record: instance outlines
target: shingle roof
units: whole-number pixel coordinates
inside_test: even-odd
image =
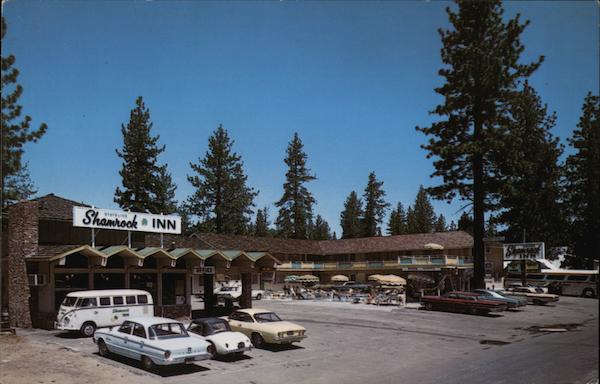
[[[39,217],[42,219],[51,219],[72,220],[73,216],[73,206],[81,206],[90,207],[90,205],[80,202],[78,202],[60,197],[53,194],[49,194],[38,198],[32,199],[32,201],[37,201],[39,205]]]

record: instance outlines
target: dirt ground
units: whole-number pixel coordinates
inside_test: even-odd
[[[1,335],[0,340],[0,384],[42,384],[51,383],[70,384],[124,382],[130,384],[149,384],[159,382],[152,377],[145,375],[139,375],[125,369],[103,363],[97,359],[85,356],[81,354],[53,344],[45,344],[33,342],[19,336],[9,335]]]

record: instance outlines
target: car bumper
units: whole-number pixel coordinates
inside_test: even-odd
[[[302,335],[304,336],[290,336],[278,337],[274,338],[271,342],[275,344],[287,344],[295,342],[299,342],[307,337],[308,336]]]
[[[230,354],[242,352],[250,351],[252,350],[252,346],[248,346],[246,347],[234,349],[226,350],[219,354]]]
[[[212,354],[208,353],[202,353],[204,354],[185,355],[177,356],[166,360],[162,359],[154,362],[155,364],[160,365],[168,365],[185,364],[189,364],[198,361],[206,360],[212,358]]]
[[[73,326],[75,325],[69,324],[59,323],[55,321],[54,324],[54,328],[60,330],[72,331],[76,331],[80,329],[76,327]]]

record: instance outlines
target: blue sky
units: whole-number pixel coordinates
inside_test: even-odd
[[[438,28],[449,27],[445,10],[450,2],[274,2],[22,1],[4,2],[2,11],[9,25],[1,55],[14,54],[24,92],[19,102],[36,123],[46,122],[50,128],[41,141],[25,148],[31,174],[40,194],[52,193],[106,208],[115,208],[113,198],[121,163],[114,150],[122,145],[121,124],[126,123],[137,96],[143,96],[160,140],[168,148],[159,161],[166,162],[178,186],[177,197],[181,201],[193,192],[185,177],[192,172],[188,164],[205,154],[208,137],[221,122],[235,141],[234,149],[242,156],[251,186],[259,190],[256,206],[270,205],[281,197],[285,172],[284,151],[295,130],[299,133],[309,158],[308,164],[318,179],[308,185],[318,203],[315,208],[340,235],[339,215],[346,197],[353,189],[362,194],[370,170],[383,180],[388,202],[411,204],[420,185],[434,185],[432,162],[419,146],[426,138],[413,128],[433,121],[428,113],[441,99],[432,90],[443,83],[437,72],[441,66]],[[530,81],[550,108],[559,114],[554,133],[566,143],[579,118],[583,99],[588,91],[598,92],[599,72],[598,6],[596,2],[551,2],[506,2],[506,17],[519,13],[532,22],[521,37],[526,47],[523,61],[546,55],[546,60]],[[456,222],[462,203],[433,202],[437,212]],[[272,221],[277,209],[270,207]]]

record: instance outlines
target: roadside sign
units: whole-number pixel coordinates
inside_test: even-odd
[[[503,244],[503,248],[504,260],[508,261],[519,260],[539,260],[545,258],[545,244],[542,242],[537,242],[535,243],[521,243]]]

